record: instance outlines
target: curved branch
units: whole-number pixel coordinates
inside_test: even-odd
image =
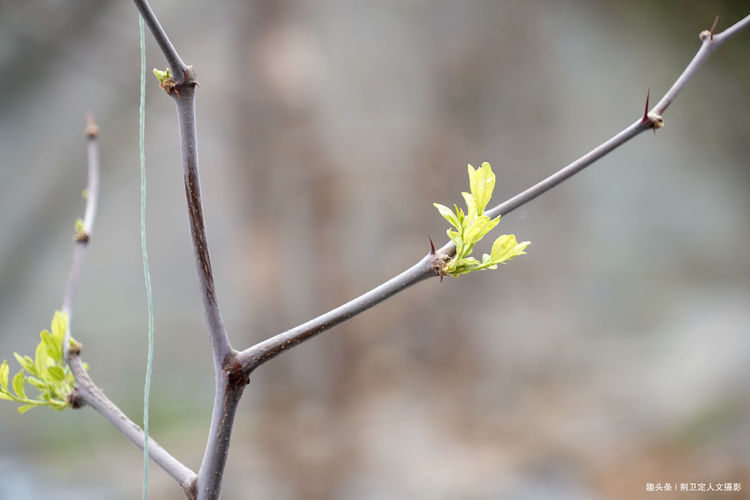
[[[246,375],[259,365],[292,347],[372,307],[401,290],[436,274],[432,271],[442,260],[455,254],[455,244],[449,242],[402,273],[367,293],[312,320],[268,339],[240,352],[237,356]],[[644,113],[643,117],[581,157],[538,183],[484,213],[491,218],[508,213],[525,204],[566,180],[646,130],[663,126],[661,115],[712,52],[721,44],[750,24],[750,15],[716,36],[707,31],[701,33],[702,44],[696,55],[670,89],[651,111]]]

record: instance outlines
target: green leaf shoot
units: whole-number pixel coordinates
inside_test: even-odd
[[[68,318],[66,313],[56,311],[51,322],[51,331],[45,329],[40,334],[40,341],[36,348],[34,359],[14,353],[14,356],[21,367],[20,371],[14,375],[9,385],[9,367],[6,359],[0,365],[0,399],[23,403],[17,410],[22,414],[35,407],[46,406],[59,411],[69,407],[67,396],[74,390],[75,380],[69,368],[63,358],[63,343],[68,326]],[[35,397],[28,397],[26,389],[26,383],[35,388],[38,393]],[[88,369],[85,363],[83,368]],[[75,343],[71,338],[71,344]]]
[[[160,70],[154,67],[153,72],[154,74],[159,81],[160,85],[163,84],[166,79],[171,79],[172,77],[170,73],[170,69],[168,67],[164,70]]]
[[[525,254],[525,249],[531,242],[525,241],[518,244],[515,235],[502,235],[495,240],[490,254],[484,254],[481,262],[470,256],[474,246],[500,222],[500,216],[492,219],[484,215],[484,211],[492,196],[496,179],[489,163],[484,162],[479,169],[468,166],[470,193],[462,192],[467,209],[466,213],[454,204],[454,211],[443,205],[434,203],[441,216],[447,220],[454,229],[448,229],[447,234],[456,247],[456,254],[452,259],[441,265],[439,271],[441,275],[456,277],[473,271],[487,269],[496,269],[498,264],[503,263],[519,255]]]

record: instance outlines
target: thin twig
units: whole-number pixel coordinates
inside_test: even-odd
[[[61,310],[67,314],[69,319],[72,318],[73,304],[80,278],[83,263],[88,245],[92,232],[98,202],[99,190],[99,156],[98,135],[99,131],[91,113],[87,113],[87,120],[86,134],[87,142],[87,186],[85,191],[86,203],[82,226],[74,235],[74,246],[71,266],[62,302]],[[70,335],[66,330],[66,336],[63,343],[64,354],[67,355]]]
[[[188,79],[188,68],[182,60],[166,34],[150,6],[146,0],[133,0],[136,6],[166,59],[176,83],[180,84]]]
[[[103,393],[93,382],[85,370],[80,357],[80,345],[70,346],[70,323],[66,331],[66,336],[63,342],[65,359],[76,380],[76,389],[69,397],[71,406],[78,409],[85,404],[97,411],[132,442],[143,451],[145,441],[145,432],[133,422],[115,405]],[[88,155],[88,175],[86,205],[82,226],[75,236],[73,262],[64,295],[62,309],[70,318],[72,314],[72,307],[83,262],[95,219],[99,193],[99,170],[98,129],[90,113],[86,130]],[[179,483],[189,499],[193,499],[196,474],[180,462],[149,437],[149,457]]]
[[[77,384],[76,391],[69,397],[74,406],[86,405],[94,409],[106,419],[130,441],[143,451],[145,434],[141,428],[131,420],[113,403],[103,393],[93,382],[84,368],[76,349],[71,349],[68,359],[68,363],[76,379]],[[174,457],[149,436],[148,441],[149,457],[182,487],[188,499],[195,499],[195,490],[196,474]]]
[[[285,351],[318,334],[323,332],[344,321],[374,306],[410,286],[435,275],[433,268],[435,264],[434,254],[428,254],[413,266],[391,279],[360,296],[318,317],[264,341],[239,353],[236,358],[241,365],[245,374],[249,375],[255,368]]]
[[[431,271],[443,259],[455,255],[455,244],[449,242],[417,263],[409,269],[367,293],[312,320],[270,338],[240,352],[237,357],[245,373],[249,374],[259,365],[294,346],[370,308],[401,290],[426,278],[437,275]],[[491,218],[508,213],[525,204],[579,172],[644,131],[650,129],[658,128],[663,125],[662,114],[709,55],[722,43],[750,24],[750,15],[723,32],[712,37],[701,34],[702,45],[693,59],[669,90],[647,115],[648,120],[639,119],[597,147],[538,183],[484,213]]]

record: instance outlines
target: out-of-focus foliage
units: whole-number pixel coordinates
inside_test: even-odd
[[[34,359],[14,352],[15,357],[21,367],[9,385],[9,367],[6,359],[0,366],[0,399],[14,401],[22,404],[17,411],[22,414],[35,407],[46,406],[59,411],[69,408],[68,395],[74,390],[75,380],[69,368],[63,358],[63,343],[68,325],[68,317],[66,313],[59,311],[55,311],[51,324],[51,331],[44,329],[40,334],[41,339],[37,346]],[[28,396],[25,387],[27,383],[34,387],[37,391],[37,395],[33,397]],[[71,346],[76,344],[71,337],[70,342]]]

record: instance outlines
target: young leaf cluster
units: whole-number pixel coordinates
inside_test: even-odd
[[[496,269],[498,264],[503,263],[519,255],[525,254],[524,249],[530,244],[529,240],[518,244],[515,235],[500,235],[493,244],[490,254],[484,254],[481,262],[471,256],[472,249],[481,239],[499,223],[500,215],[492,220],[483,213],[492,195],[495,185],[495,176],[489,163],[484,162],[478,170],[468,164],[468,171],[470,183],[470,193],[462,192],[467,208],[466,213],[454,203],[455,212],[443,205],[434,203],[439,212],[455,229],[447,229],[447,234],[456,247],[456,256],[442,265],[439,271],[443,275],[457,276],[478,270],[489,269]]]
[[[15,401],[23,404],[17,410],[22,414],[34,407],[45,406],[60,411],[68,407],[67,396],[74,390],[75,380],[63,358],[63,343],[68,323],[68,317],[64,312],[56,311],[51,323],[51,332],[45,329],[40,334],[41,340],[37,346],[34,359],[14,353],[15,358],[21,366],[21,370],[15,374],[9,384],[9,367],[6,359],[0,366],[0,399]],[[32,398],[27,395],[25,386],[27,383],[35,388],[39,394]],[[71,346],[76,344],[71,338]]]
[[[159,81],[160,84],[163,84],[165,80],[169,79],[173,79],[172,78],[169,67],[164,70],[160,70],[154,67],[153,72],[154,74]]]

